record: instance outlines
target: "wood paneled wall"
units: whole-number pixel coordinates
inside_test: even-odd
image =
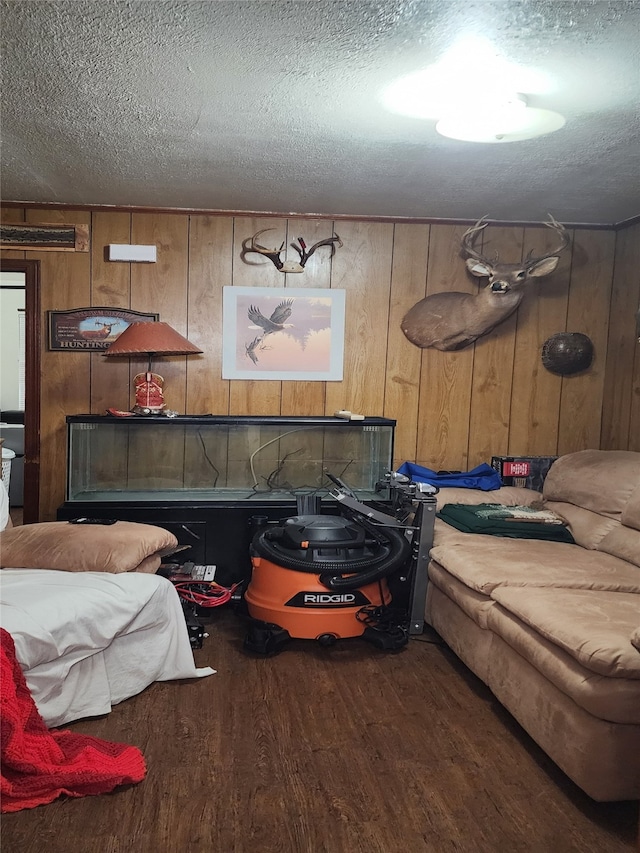
[[[100,305],[155,312],[203,350],[202,356],[163,358],[155,364],[164,377],[167,404],[182,413],[321,415],[343,409],[397,419],[395,464],[408,460],[433,468],[466,470],[496,454],[559,454],[591,447],[640,450],[640,348],[636,343],[634,315],[640,300],[640,225],[622,231],[577,229],[554,274],[531,285],[517,313],[483,339],[458,353],[419,349],[406,340],[399,326],[404,313],[426,294],[443,290],[477,291],[478,281],[467,274],[459,249],[463,225],[349,221],[334,223],[345,245],[331,258],[327,249],[316,252],[302,275],[281,275],[269,261],[253,267],[240,261],[242,240],[262,228],[277,229],[264,237],[275,245],[302,235],[308,244],[332,235],[333,221],[258,217],[17,208],[3,210],[5,221],[89,223],[91,236],[91,253],[27,252],[41,263],[43,342],[46,338],[47,311]],[[346,292],[344,379],[340,382],[227,381],[221,378],[222,334],[222,289],[225,285],[343,288]],[[65,415],[104,412],[107,406],[131,408],[131,377],[145,367],[145,362],[108,359],[97,353],[42,352],[40,520],[51,520],[64,498],[66,467]],[[547,371],[541,363],[541,345],[552,333],[579,330],[594,340],[595,358],[589,371],[563,378]],[[546,227],[491,227],[487,252],[499,252],[502,260],[518,260],[531,249],[540,254],[555,237]],[[106,262],[105,247],[111,243],[156,244],[158,261],[154,265]]]
[[[604,449],[625,449],[640,451],[640,344],[636,331],[636,314],[640,309],[640,223],[617,232],[616,249],[608,332],[602,418],[602,432],[600,446]]]

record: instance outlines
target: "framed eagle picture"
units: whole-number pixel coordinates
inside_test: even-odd
[[[228,286],[223,288],[223,344],[222,379],[341,381],[343,377],[345,303],[345,290],[329,289],[285,288]]]

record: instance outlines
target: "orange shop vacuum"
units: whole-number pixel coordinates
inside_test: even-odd
[[[398,649],[408,642],[408,627],[390,606],[391,598],[387,578],[407,565],[412,547],[401,530],[375,524],[356,511],[340,506],[343,515],[303,514],[257,528],[251,547],[252,575],[244,596],[249,618],[249,630],[244,643],[245,649],[263,655],[275,654],[292,638],[316,640],[322,646],[332,646],[338,639],[360,637],[383,649]]]

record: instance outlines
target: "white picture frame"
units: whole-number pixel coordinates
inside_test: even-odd
[[[337,289],[289,288],[225,286],[223,290],[223,341],[222,378],[250,380],[341,381],[343,377],[345,308],[345,291]]]

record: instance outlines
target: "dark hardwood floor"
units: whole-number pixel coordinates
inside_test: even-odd
[[[139,746],[147,757],[148,775],[142,783],[103,796],[60,800],[46,806],[2,817],[3,853],[321,853],[562,853],[610,853],[636,850],[638,802],[596,804],[570,782],[494,700],[490,692],[433,635],[423,635],[399,653],[384,653],[360,640],[346,640],[327,650],[310,641],[293,641],[279,656],[262,659],[243,653],[244,624],[231,610],[220,609],[206,625],[210,635],[196,655],[199,664],[216,667],[217,674],[199,681],[156,683],[138,696],[120,704],[107,717],[71,724],[70,729]]]

